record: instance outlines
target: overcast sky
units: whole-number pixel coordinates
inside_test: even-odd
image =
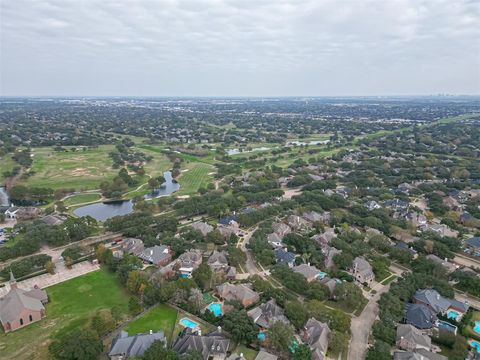
[[[434,94],[439,93],[464,94],[480,94],[480,0],[183,0],[130,1],[124,0],[1,0],[1,65],[0,94],[5,95],[72,95],[245,96]]]

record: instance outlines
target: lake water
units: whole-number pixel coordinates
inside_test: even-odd
[[[90,216],[99,221],[103,221],[116,216],[121,216],[129,214],[134,211],[134,205],[132,200],[120,200],[118,201],[100,202],[87,205],[78,208],[74,210],[74,214],[80,217],[85,216]],[[172,175],[170,171],[164,173],[164,177],[166,181],[160,188],[144,196],[145,199],[152,199],[172,194],[174,192],[179,190],[180,186],[172,177]]]
[[[4,187],[0,187],[0,206],[9,206],[10,204],[9,197]]]

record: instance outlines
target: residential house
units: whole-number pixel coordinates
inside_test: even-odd
[[[260,299],[259,294],[253,290],[246,284],[240,284],[236,285],[228,283],[224,283],[224,284],[217,286],[217,292],[220,297],[228,301],[239,301],[245,308],[259,301]]]
[[[331,269],[334,265],[335,267],[334,259],[335,255],[343,253],[342,252],[342,250],[337,249],[334,247],[329,247],[326,249],[322,250],[325,256],[325,261],[324,259],[326,269]]]
[[[472,253],[477,256],[480,256],[480,237],[473,237],[465,241],[465,244],[468,250]]]
[[[370,285],[374,281],[375,277],[371,265],[362,257],[358,257],[354,259],[354,260],[350,271],[354,277],[356,281],[362,284],[366,283],[366,284]]]
[[[262,328],[267,329],[275,323],[279,321],[288,324],[290,323],[286,316],[283,309],[277,305],[275,299],[272,299],[266,303],[260,305],[248,311],[248,315],[256,324]]]
[[[406,243],[402,241],[397,241],[394,247],[401,250],[406,251],[407,251],[411,254],[413,259],[419,258],[418,257],[418,252]]]
[[[403,200],[397,199],[391,199],[393,200],[388,200],[384,202],[384,206],[389,209],[396,211],[404,211],[408,210],[410,205],[409,202]]]
[[[322,279],[321,282],[323,284],[329,289],[330,297],[332,297],[335,289],[338,284],[342,283],[342,281],[336,278],[330,278],[326,277]]]
[[[370,201],[365,204],[367,205],[365,205],[368,210],[371,211],[382,208],[380,207],[382,206],[375,201],[373,200]]]
[[[45,304],[48,304],[48,297],[46,292],[38,288],[34,288],[28,291],[18,288],[16,281],[12,273],[10,273],[10,291],[2,298],[0,298],[0,321],[3,327],[5,333],[10,332],[39,321],[46,316]]]
[[[331,331],[327,324],[319,321],[314,318],[310,318],[307,322],[303,330],[302,335],[303,341],[309,346],[312,351],[312,360],[323,360],[327,351],[329,342],[329,338]]]
[[[160,341],[166,343],[166,339],[162,330],[155,333],[151,332],[146,334],[138,334],[130,337],[125,331],[121,331],[120,335],[112,342],[112,345],[108,354],[111,360],[122,360],[142,356],[149,347],[156,341]]]
[[[208,258],[207,262],[213,272],[224,271],[229,266],[228,262],[227,253],[224,251],[220,251],[214,250],[210,257]]]
[[[397,192],[399,192],[408,195],[410,192],[414,187],[411,185],[407,183],[402,183],[397,186]]]
[[[459,232],[455,230],[450,229],[447,225],[443,224],[427,224],[419,227],[420,231],[424,232],[425,231],[431,231],[443,237],[458,237]]]
[[[432,345],[431,338],[427,335],[425,335],[419,330],[415,327],[409,324],[401,324],[397,327],[396,336],[396,345],[400,350],[414,351],[420,349],[424,349],[429,351],[432,349]]]
[[[202,233],[203,236],[207,236],[206,235],[214,230],[213,226],[210,225],[204,222],[197,222],[191,225],[191,226],[193,229],[198,231]]]
[[[415,352],[405,351],[407,352],[395,351],[394,354],[393,359],[396,360],[448,360],[448,358],[442,355],[428,351],[424,349],[421,349]]]
[[[275,251],[276,263],[282,265],[286,265],[291,268],[294,266],[295,262],[296,254],[293,253],[286,250],[282,248],[277,248]]]
[[[310,223],[304,219],[299,216],[295,215],[290,215],[287,219],[287,223],[292,229],[299,230],[305,229],[309,227],[310,225]]]
[[[464,225],[466,225],[470,223],[476,219],[469,213],[467,212],[463,212],[459,217],[459,222]]]
[[[422,214],[414,211],[410,211],[406,214],[405,218],[406,220],[411,222],[415,227],[418,227],[423,226],[427,224],[427,218]]]
[[[282,238],[290,233],[291,233],[292,229],[287,224],[280,222],[272,224],[272,228],[273,232],[277,234],[281,239],[284,239]]]
[[[181,355],[188,353],[190,351],[195,351],[200,352],[204,360],[210,359],[217,360],[222,360],[226,359],[230,343],[230,340],[223,335],[220,326],[216,331],[203,335],[199,332],[194,333],[190,328],[186,328],[175,340],[172,346],[172,350]]]
[[[458,200],[451,196],[448,196],[442,199],[442,204],[451,210],[461,210],[462,208],[462,206]]]
[[[333,228],[326,228],[324,232],[323,233],[312,236],[312,239],[318,243],[322,248],[323,249],[327,248],[331,241],[332,240],[337,237],[337,236]]]
[[[469,305],[465,303],[452,299],[446,298],[440,295],[436,290],[432,289],[421,289],[414,294],[413,301],[416,304],[422,304],[428,307],[437,314],[441,313],[441,314],[445,315],[449,314],[449,311],[454,311],[457,315],[455,316],[455,320],[459,321],[464,314],[468,311]]]
[[[312,223],[321,222],[323,221],[323,216],[319,213],[314,211],[310,211],[303,214],[303,218],[308,221]]]
[[[123,252],[131,255],[140,256],[143,252],[145,250],[143,241],[139,239],[135,238],[126,238],[122,241],[121,245],[121,249]]]
[[[267,240],[270,245],[274,248],[281,247],[283,246],[282,239],[282,237],[278,234],[274,232],[272,233],[267,235]]]
[[[144,261],[144,262],[152,264],[158,267],[164,266],[171,262],[172,258],[172,252],[168,246],[163,245],[159,246],[160,245],[156,245],[145,249],[138,257]]]
[[[40,216],[42,214],[42,210],[40,208],[34,207],[21,207],[20,209],[19,207],[15,214],[15,218],[18,220],[28,220],[33,219]]]
[[[407,304],[406,318],[405,319],[406,323],[414,326],[419,329],[424,330],[433,328],[436,325],[437,319],[436,313],[432,309],[427,306],[423,304]]]
[[[309,264],[301,264],[297,266],[294,266],[292,269],[293,271],[300,274],[304,276],[307,281],[310,282],[314,280],[319,279],[322,277],[322,273],[324,277],[324,275],[321,271],[314,266],[312,266]]]
[[[435,263],[440,265],[444,268],[445,268],[448,273],[451,273],[457,270],[458,268],[458,266],[450,262],[448,262],[448,258],[444,260],[433,254],[430,254],[426,256],[426,258]]]
[[[176,260],[176,262],[179,266],[178,271],[181,277],[191,277],[192,272],[200,266],[203,260],[201,251],[197,249],[191,249],[180,255]]]

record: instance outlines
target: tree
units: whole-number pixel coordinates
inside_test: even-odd
[[[132,296],[129,301],[129,306],[128,304],[129,310],[129,312],[133,315],[138,315],[142,310],[142,306],[139,298],[135,296]]]
[[[90,326],[92,330],[96,332],[99,337],[106,335],[114,329],[116,325],[116,321],[113,316],[111,310],[100,310],[92,317]]]
[[[258,327],[254,323],[252,319],[248,316],[245,310],[233,310],[225,315],[223,321],[224,326],[226,331],[230,333],[234,341],[241,343],[250,343],[256,340],[258,331]]]
[[[276,321],[269,329],[269,334],[268,338],[269,338],[272,345],[276,350],[280,352],[287,353],[291,344],[294,335],[294,331],[292,326],[280,321]]]
[[[160,359],[165,360],[178,360],[178,355],[172,350],[167,349],[164,342],[157,340],[152,343],[152,344],[144,353],[142,357],[143,360],[156,360]]]
[[[71,257],[67,256],[67,258],[66,256],[64,260],[65,266],[69,269],[71,269],[73,265],[73,261]]]
[[[205,289],[211,288],[210,287],[213,273],[209,265],[205,262],[203,262],[199,267],[192,272],[192,276],[195,281],[200,288]]]
[[[180,358],[182,360],[202,360],[204,359],[202,354],[199,352],[194,350],[190,350],[185,354],[181,355]]]
[[[295,352],[293,355],[293,360],[311,360],[312,358],[312,354],[310,349],[308,345],[304,344],[301,344],[295,351]]]
[[[158,179],[154,178],[150,178],[148,181],[148,186],[153,190],[159,187],[160,185],[160,183]]]
[[[381,341],[377,340],[374,345],[374,346],[369,349],[366,358],[366,360],[391,360],[392,357],[390,353],[390,345],[387,344]]]
[[[243,266],[247,260],[246,253],[239,248],[235,246],[230,246],[227,248],[228,254],[228,258],[231,265],[236,267],[241,266]]]
[[[304,305],[298,301],[292,301],[288,302],[285,308],[286,312],[286,315],[293,325],[298,329],[302,328],[306,322],[308,318],[308,312]]]
[[[53,275],[54,274],[55,274],[56,265],[51,260],[49,261],[45,264],[45,270],[49,273]]]
[[[328,351],[333,355],[336,357],[342,352],[346,350],[346,344],[348,344],[349,340],[350,337],[348,333],[336,331],[337,330],[333,330],[330,339],[328,347]]]
[[[363,295],[362,291],[358,286],[353,283],[342,283],[337,285],[334,290],[333,294],[335,299],[340,302],[346,307],[348,311],[353,311],[363,303],[366,301]]]
[[[87,329],[77,329],[55,341],[49,346],[49,353],[53,359],[64,360],[96,360],[102,351],[103,349],[103,344],[95,332]]]

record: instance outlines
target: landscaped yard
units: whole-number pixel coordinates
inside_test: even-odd
[[[242,353],[245,359],[248,360],[255,360],[256,357],[258,353],[258,351],[245,347],[247,346],[240,345],[233,351],[238,355],[239,355]]]
[[[118,284],[114,274],[102,269],[51,287],[46,289],[49,296],[50,301],[46,308],[47,316],[42,321],[8,334],[0,333],[0,359],[5,360],[28,360],[32,359],[39,360],[48,359],[48,341],[51,336],[57,334],[63,334],[68,331],[85,325],[89,318],[101,309],[113,309],[121,314],[126,314],[128,309],[128,296]]]
[[[165,304],[160,304],[128,325],[124,330],[127,331],[129,335],[133,335],[141,333],[147,333],[151,330],[155,332],[161,330],[164,332],[169,342],[171,341],[173,332],[177,318],[177,310]]]
[[[467,324],[466,330],[469,335],[473,338],[480,340],[480,334],[474,331],[473,328],[472,323],[473,325],[476,321],[480,321],[480,312],[478,311],[474,311],[468,325]]]

